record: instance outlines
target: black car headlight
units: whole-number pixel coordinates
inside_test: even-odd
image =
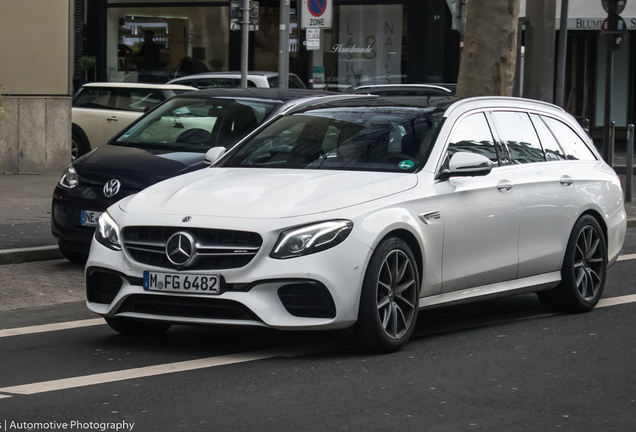
[[[346,220],[334,220],[297,227],[282,232],[270,256],[277,259],[284,259],[307,255],[325,250],[335,246],[339,244],[347,238],[353,227],[353,222]]]
[[[78,175],[75,169],[72,164],[67,167],[59,181],[59,185],[65,188],[70,189],[76,187],[79,183],[78,179]]]
[[[121,246],[118,226],[112,217],[106,212],[100,216],[95,233],[95,239],[101,244],[110,249],[118,251],[122,249]]]

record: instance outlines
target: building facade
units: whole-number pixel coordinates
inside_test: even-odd
[[[22,0],[0,2],[0,38],[2,45],[0,67],[0,92],[6,116],[0,120],[0,173],[22,173],[61,172],[70,161],[72,76],[74,39],[73,34],[73,0]]]
[[[337,89],[365,80],[380,79],[384,82],[455,82],[459,65],[459,32],[452,30],[450,10],[445,0],[334,0],[332,28],[320,30],[320,47],[316,50],[307,50],[305,31],[299,28],[297,2],[291,1],[290,56],[290,72],[295,73],[310,87]],[[161,66],[157,73],[164,80],[178,76],[191,60],[211,71],[240,70],[241,32],[230,30],[229,1],[208,1],[78,0],[76,13],[85,15],[80,54],[97,56],[97,80],[122,81],[137,81],[140,67],[139,55],[145,32],[152,29],[156,43],[161,45]],[[279,10],[280,0],[261,0],[258,30],[250,32],[249,70],[276,71],[278,66]]]

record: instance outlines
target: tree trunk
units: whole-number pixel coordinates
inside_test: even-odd
[[[466,25],[458,79],[457,94],[460,98],[476,96],[511,96],[513,91],[517,52],[517,41],[519,6],[519,0],[466,0]]]

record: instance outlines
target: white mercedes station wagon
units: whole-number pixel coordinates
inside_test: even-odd
[[[575,119],[554,105],[524,99],[493,97],[458,100],[441,97],[386,97],[350,95],[312,99],[267,122],[225,153],[225,148],[212,148],[206,156],[212,167],[166,180],[112,205],[99,219],[86,268],[87,305],[118,332],[132,334],[162,333],[173,324],[218,324],[263,326],[284,330],[353,328],[353,337],[367,348],[379,352],[393,352],[408,342],[421,309],[534,291],[547,309],[583,313],[594,308],[602,294],[608,267],[614,263],[624,242],[626,219],[619,177],[602,159]]]

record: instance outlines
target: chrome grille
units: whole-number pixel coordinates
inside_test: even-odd
[[[258,233],[240,231],[198,228],[157,227],[133,226],[122,229],[122,236],[124,247],[132,259],[140,263],[158,267],[180,270],[215,270],[239,268],[248,264],[259,250],[262,244],[262,239]],[[169,238],[177,232],[188,233],[195,240],[195,256],[187,265],[179,266],[172,263],[166,255],[166,244]]]

